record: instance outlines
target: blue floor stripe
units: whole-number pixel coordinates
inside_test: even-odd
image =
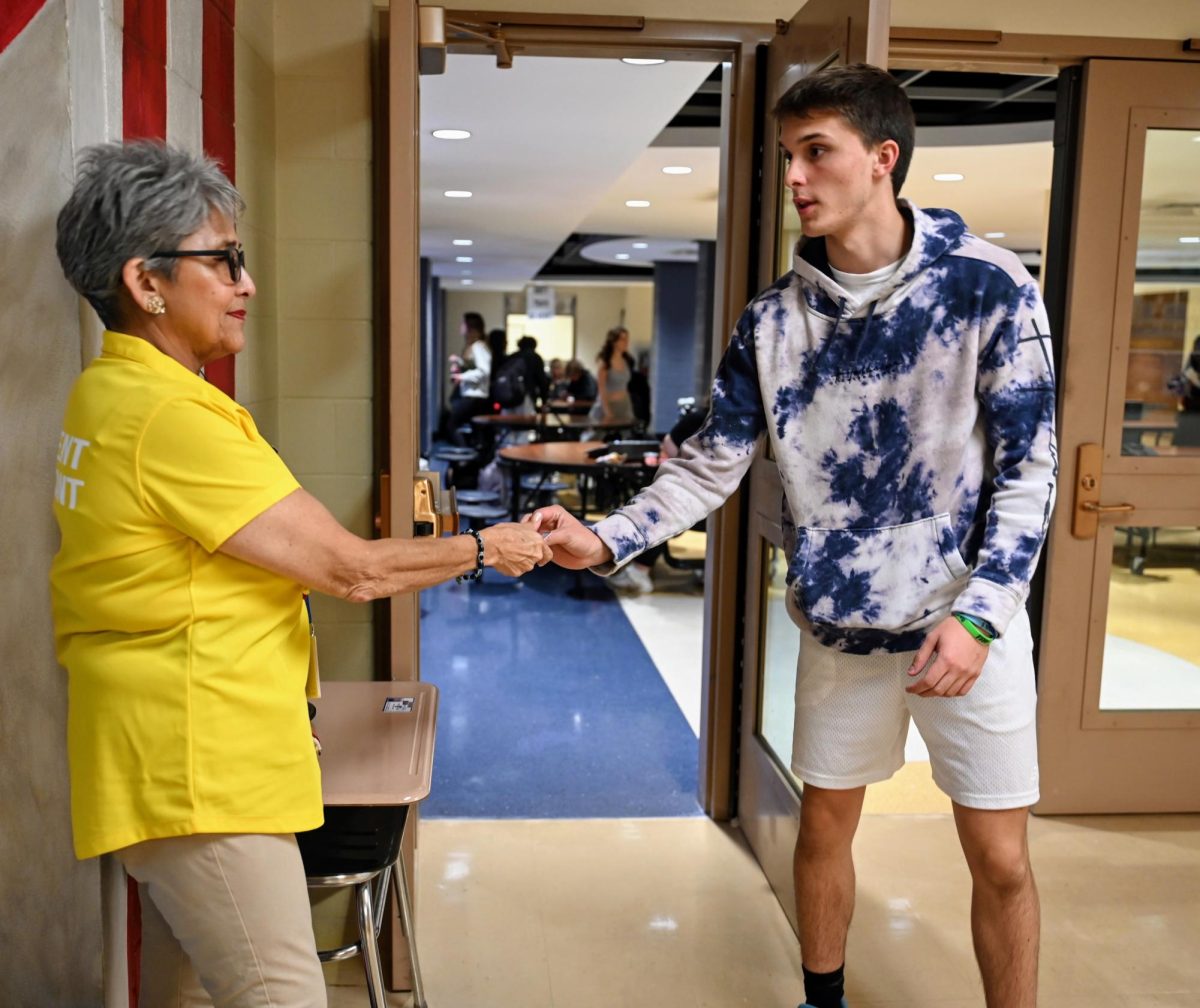
[[[482,584],[444,585],[421,593],[421,675],[441,690],[433,786],[422,806],[422,816],[489,818],[593,818],[697,815],[698,744],[694,735],[612,592],[590,573],[575,574],[552,566],[531,572],[519,581],[488,571]]]

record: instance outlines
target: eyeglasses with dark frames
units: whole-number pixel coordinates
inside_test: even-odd
[[[224,259],[229,271],[232,283],[236,283],[240,280],[245,264],[245,254],[243,246],[231,244],[221,249],[199,250],[179,250],[157,251],[152,254],[150,258],[208,257]]]

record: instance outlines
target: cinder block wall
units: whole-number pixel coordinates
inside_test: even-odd
[[[344,525],[361,536],[373,536],[372,379],[374,367],[372,337],[372,204],[370,43],[374,8],[371,0],[346,0],[335,5],[315,0],[239,3],[236,56],[238,183],[249,204],[242,231],[258,292],[248,319],[248,345],[237,361],[238,396],[305,488],[321,500]],[[314,595],[322,674],[329,679],[369,679],[373,676],[374,656],[371,608]]]

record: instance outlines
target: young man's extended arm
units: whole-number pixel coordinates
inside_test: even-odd
[[[686,530],[722,504],[735,491],[752,460],[765,431],[765,416],[754,351],[754,313],[752,305],[742,316],[717,371],[712,390],[712,406],[703,426],[683,447],[680,456],[662,464],[652,485],[593,527],[605,549],[586,539],[579,528],[563,519],[561,533],[552,532],[546,543],[556,550],[556,561],[575,566],[600,566],[599,573],[610,573],[609,563],[618,567],[639,553]],[[541,509],[540,529],[558,529],[557,512]],[[572,548],[565,557],[561,548],[569,538]],[[570,555],[580,558],[578,564],[570,564]]]

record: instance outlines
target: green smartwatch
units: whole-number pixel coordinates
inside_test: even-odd
[[[990,645],[998,636],[991,624],[981,618],[962,612],[956,612],[951,613],[975,640],[985,645]]]

